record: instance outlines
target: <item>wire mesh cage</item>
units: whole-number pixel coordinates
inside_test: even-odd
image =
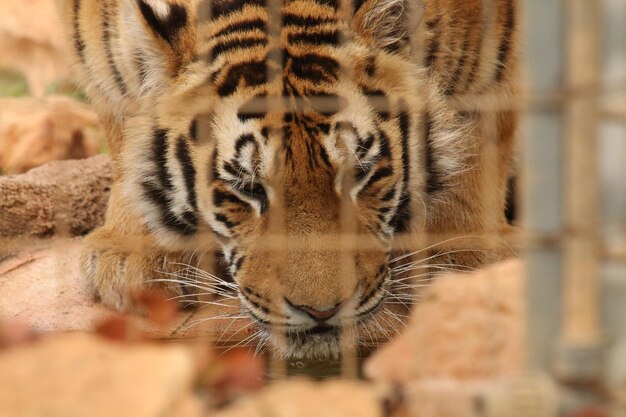
[[[185,255],[165,257],[151,284],[186,285],[191,289],[175,296],[179,302],[209,307],[186,315],[166,336],[179,340],[192,335],[227,351],[236,347],[251,347],[255,354],[267,357],[267,379],[278,380],[300,373],[358,379],[367,356],[385,342],[421,323],[412,314],[442,272],[466,272],[512,257],[524,258],[524,308],[523,369],[517,376],[492,374],[458,377],[458,381],[481,381],[472,390],[467,408],[438,408],[460,416],[564,416],[590,405],[611,415],[626,415],[626,328],[621,319],[626,312],[626,194],[623,186],[626,130],[626,1],[569,0],[546,2],[501,0],[426,2],[425,8],[391,1],[379,11],[392,17],[407,12],[416,23],[398,36],[427,88],[437,83],[435,99],[420,84],[407,103],[407,91],[365,91],[365,104],[377,118],[378,137],[342,158],[350,162],[332,179],[333,205],[325,204],[321,194],[300,195],[322,174],[300,176],[283,155],[289,146],[305,146],[318,160],[325,151],[318,141],[359,135],[359,128],[347,122],[326,122],[349,106],[352,92],[332,93],[298,91],[286,74],[293,70],[292,37],[310,36],[299,45],[310,55],[298,64],[315,73],[329,70],[303,43],[332,43],[337,85],[357,85],[350,47],[354,37],[361,1],[341,0],[334,6],[333,25],[311,35],[312,16],[294,36],[296,1],[271,0],[249,3],[264,9],[261,27],[251,40],[236,32],[229,47],[219,43],[215,34],[226,29],[214,15],[227,0],[201,1],[196,20],[198,37],[205,39],[195,60],[209,68],[226,49],[256,44],[264,53],[253,73],[240,73],[237,82],[245,86],[246,77],[258,77],[266,89],[247,98],[235,114],[241,120],[264,120],[263,147],[272,175],[262,181],[253,177],[229,198],[253,193],[260,211],[266,211],[262,232],[245,244],[264,269],[254,273],[279,283],[271,288],[279,294],[293,294],[292,286],[309,293],[314,284],[328,290],[336,302],[310,306],[284,299],[286,312],[298,311],[316,324],[294,334],[279,313],[272,317],[260,290],[220,276],[234,275],[245,259],[218,229],[194,225],[194,235],[176,249]],[[1,267],[18,254],[57,245],[61,239],[85,233],[75,208],[90,204],[59,182],[50,192],[19,189],[16,177],[5,177],[0,184],[0,239],[0,282],[10,276],[11,267]],[[378,239],[361,224],[354,191],[365,180],[392,175],[382,169],[366,171],[361,161],[372,146],[384,147],[387,129],[399,138],[388,155],[392,169],[403,170],[405,189],[394,190],[393,200],[410,216],[410,225],[401,233],[389,233]],[[457,199],[440,202],[431,193],[433,178],[428,142],[434,123],[454,123],[461,142],[465,136],[476,139],[461,151],[466,165],[452,193]],[[362,279],[356,261],[381,251],[381,244],[387,252],[381,276],[386,276],[374,318],[339,314]],[[304,338],[331,333],[340,352],[336,359],[309,361],[295,354],[293,359],[273,347],[288,344],[302,348]],[[214,150],[215,113],[202,110],[194,117],[192,137],[175,142]],[[51,208],[44,216],[49,228],[25,238],[19,224],[39,219],[29,205],[35,195],[46,200]],[[472,337],[485,338],[485,351],[499,343],[503,326],[496,312]],[[116,243],[121,251],[140,254],[158,247],[153,237],[128,236]],[[308,141],[286,128],[295,118],[320,117]],[[226,108],[231,97],[211,92],[200,107],[191,98],[183,104],[204,109]],[[433,379],[425,382],[442,404],[466,400],[468,394],[441,390]],[[422,350],[419,357],[405,356],[407,369],[445,357],[445,353]],[[217,180],[215,150],[192,175]],[[487,290],[487,304],[496,306],[503,295],[495,284]],[[313,274],[310,269],[332,263],[332,281]],[[456,24],[465,34],[465,42],[444,35]],[[473,346],[462,338],[455,343],[469,352],[465,362],[472,362]],[[305,280],[278,279],[285,269]],[[49,274],[64,274],[68,266],[56,263]],[[15,215],[15,195],[28,215]],[[309,216],[305,231],[296,229],[299,217]],[[120,176],[122,162],[114,161],[112,177]],[[317,209],[333,215],[306,212],[310,200]],[[407,415],[430,415],[409,405]],[[496,86],[481,82],[489,69]],[[0,311],[0,320],[12,318],[12,310]],[[477,201],[465,201],[470,186]],[[486,269],[487,283],[499,273]],[[501,356],[486,354],[487,361],[502,361]],[[470,23],[461,17],[474,6]],[[247,167],[237,166],[236,181]],[[453,116],[442,118],[440,105]],[[323,136],[318,124],[329,124]],[[403,400],[412,403],[408,389]],[[309,172],[323,169],[311,164]],[[446,10],[438,17],[436,6]],[[313,2],[324,7],[333,2]],[[384,6],[385,0],[369,1]]]

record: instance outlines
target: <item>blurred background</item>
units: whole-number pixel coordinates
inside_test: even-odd
[[[84,158],[107,150],[98,128],[97,118],[85,103],[85,97],[70,79],[69,63],[64,50],[64,38],[53,0],[1,0],[0,5],[0,173],[7,174],[21,173],[51,160]]]

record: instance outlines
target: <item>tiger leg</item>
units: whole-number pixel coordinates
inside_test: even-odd
[[[142,222],[138,213],[123,194],[122,189],[124,178],[121,170],[118,165],[119,155],[122,151],[122,138],[119,127],[105,119],[104,127],[107,131],[112,159],[114,180],[106,217],[105,224],[93,232],[84,239],[80,263],[82,274],[93,297],[106,305],[121,311],[136,311],[136,296],[147,289],[156,288],[163,289],[173,297],[181,296],[185,300],[195,300],[194,294],[199,292],[194,286],[189,267],[211,272],[214,266],[212,253],[199,252],[170,251],[159,245],[156,239]]]
[[[445,197],[433,201],[430,211],[437,214],[429,219],[427,227],[428,233],[438,236],[443,240],[452,239],[449,248],[444,245],[431,252],[432,263],[455,269],[473,269],[514,256],[518,253],[519,230],[507,223],[505,212],[509,180],[513,174],[513,157],[518,116],[514,111],[499,111],[491,113],[475,112],[467,115],[469,123],[476,126],[477,135],[471,159],[468,164],[471,168],[463,174],[456,185],[447,192]]]
[[[181,301],[192,303],[195,299],[194,279],[189,277],[194,273],[188,268],[197,268],[209,272],[212,267],[212,256],[186,252],[170,252],[157,245],[154,239],[139,222],[135,214],[129,211],[118,190],[114,189],[105,225],[93,232],[85,238],[81,260],[81,270],[91,294],[105,305],[121,311],[135,311],[137,296],[148,289],[157,288],[165,290],[172,297],[180,297]]]

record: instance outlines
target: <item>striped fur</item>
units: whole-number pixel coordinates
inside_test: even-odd
[[[267,330],[279,353],[289,356],[337,356],[339,349],[336,331],[311,334],[316,324],[306,309],[326,311],[340,304],[341,310],[326,323],[334,327],[347,318],[364,323],[378,311],[391,287],[390,250],[394,237],[411,231],[465,235],[505,229],[504,209],[517,115],[510,108],[517,96],[518,60],[518,19],[515,0],[355,0],[350,8],[337,0],[292,0],[284,2],[279,13],[282,24],[278,37],[270,36],[269,7],[264,0],[59,0],[79,75],[107,126],[116,177],[106,225],[87,238],[82,267],[95,292],[105,303],[124,310],[132,307],[132,293],[143,288],[156,271],[167,267],[164,258],[199,259],[194,254],[218,242],[245,309],[261,326],[278,325],[288,330],[286,341]],[[339,280],[337,272],[343,260],[340,250],[322,246],[345,231],[346,221],[345,212],[352,228],[370,248],[350,251],[352,274]],[[510,254],[506,247],[492,252],[473,251],[442,257],[445,262],[470,267]],[[285,236],[285,249],[276,255],[265,248],[276,232]],[[484,181],[485,163],[481,156],[489,150],[495,157],[492,174]],[[128,249],[133,236],[153,243],[138,253]],[[504,110],[486,111],[471,100],[488,98]]]

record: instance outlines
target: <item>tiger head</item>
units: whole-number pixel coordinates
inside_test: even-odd
[[[264,0],[214,0],[193,11],[173,3],[152,1],[138,2],[145,42],[175,64],[161,68],[166,81],[153,87],[159,99],[148,100],[135,119],[127,122],[130,135],[144,138],[125,161],[143,192],[130,191],[140,198],[149,227],[168,245],[208,229],[218,240],[244,310],[263,328],[279,354],[289,357],[336,357],[341,353],[340,327],[368,321],[386,301],[390,291],[392,238],[412,228],[412,209],[424,181],[419,129],[423,129],[424,87],[419,66],[412,62],[408,35],[414,28],[417,13],[403,0],[371,0],[355,3],[350,25],[342,16],[338,0],[292,0],[284,2],[280,13],[282,24],[275,37],[271,36],[268,7]]]

